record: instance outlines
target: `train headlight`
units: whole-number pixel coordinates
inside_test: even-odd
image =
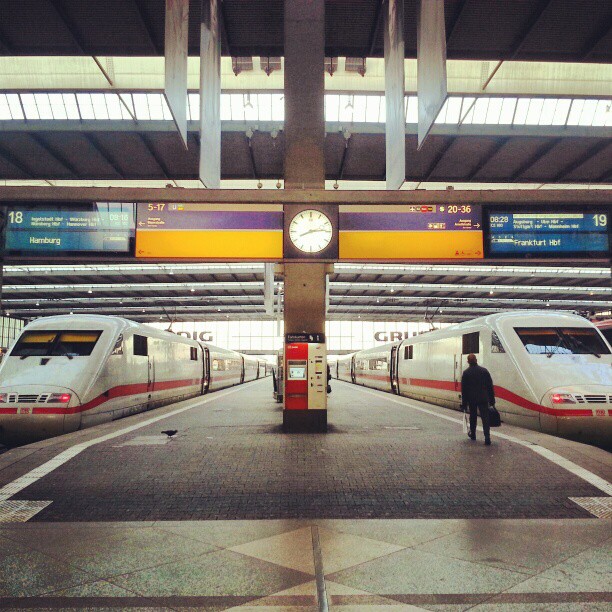
[[[553,393],[551,397],[553,404],[574,404],[577,402],[572,395],[567,393]]]
[[[8,394],[4,393],[0,393],[0,403],[7,403],[8,399]]]
[[[63,393],[53,393],[48,397],[47,403],[61,403],[65,404],[70,402],[71,394]]]

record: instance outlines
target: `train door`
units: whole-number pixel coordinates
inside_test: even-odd
[[[202,394],[206,394],[208,392],[210,383],[210,352],[208,347],[202,345],[202,365],[203,369],[202,380]]]
[[[454,389],[457,393],[461,394],[461,381],[463,370],[463,365],[462,361],[463,355],[459,354],[454,354]]]
[[[398,362],[397,361],[398,350],[398,346],[391,346],[390,365],[390,377],[391,391],[395,394],[399,394]]]

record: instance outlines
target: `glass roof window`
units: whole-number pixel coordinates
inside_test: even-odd
[[[448,97],[435,122],[448,125],[500,125],[612,127],[612,98],[569,98],[478,96],[461,96],[453,95]],[[0,93],[0,121],[21,120],[105,120],[171,121],[172,117],[164,95],[158,92],[106,93],[84,92],[50,93],[41,92]],[[221,94],[220,106],[221,120],[246,122],[267,121],[284,122],[284,95],[280,92],[232,92]],[[325,118],[327,122],[356,123],[384,123],[386,119],[385,96],[377,94],[347,93],[343,94],[330,93],[325,95]],[[405,100],[406,122],[412,125],[418,123],[418,101],[416,95],[406,95]],[[188,120],[195,121],[200,120],[200,95],[191,91],[188,95]]]

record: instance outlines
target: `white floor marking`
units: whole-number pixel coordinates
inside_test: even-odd
[[[0,503],[5,501],[53,471],[90,447],[148,426],[159,421],[176,415],[227,396],[244,388],[240,385],[222,393],[216,392],[211,396],[207,396],[193,404],[173,411],[166,414],[157,416],[142,422],[85,442],[74,445],[38,467],[0,488]]]
[[[584,480],[593,486],[599,489],[608,495],[612,495],[612,484],[604,479],[581,467],[569,460],[548,449],[533,443],[524,441],[509,435],[498,432],[491,428],[491,435],[516,443],[529,449]],[[392,396],[387,398],[386,393],[381,391],[375,392],[360,387],[362,391],[369,394],[433,416],[453,422],[460,426],[462,425],[462,419],[449,416],[411,404],[409,398],[404,398],[401,400]],[[482,427],[478,427],[478,431],[482,431]]]

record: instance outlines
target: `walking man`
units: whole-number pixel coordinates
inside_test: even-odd
[[[467,358],[468,367],[464,372],[462,376],[461,388],[462,392],[462,410],[465,411],[469,408],[470,416],[470,430],[468,434],[471,440],[476,440],[477,411],[479,411],[481,417],[485,440],[485,445],[491,445],[490,434],[489,412],[488,405],[495,406],[495,399],[492,379],[489,371],[485,368],[477,364],[477,359],[475,354],[469,354]]]

